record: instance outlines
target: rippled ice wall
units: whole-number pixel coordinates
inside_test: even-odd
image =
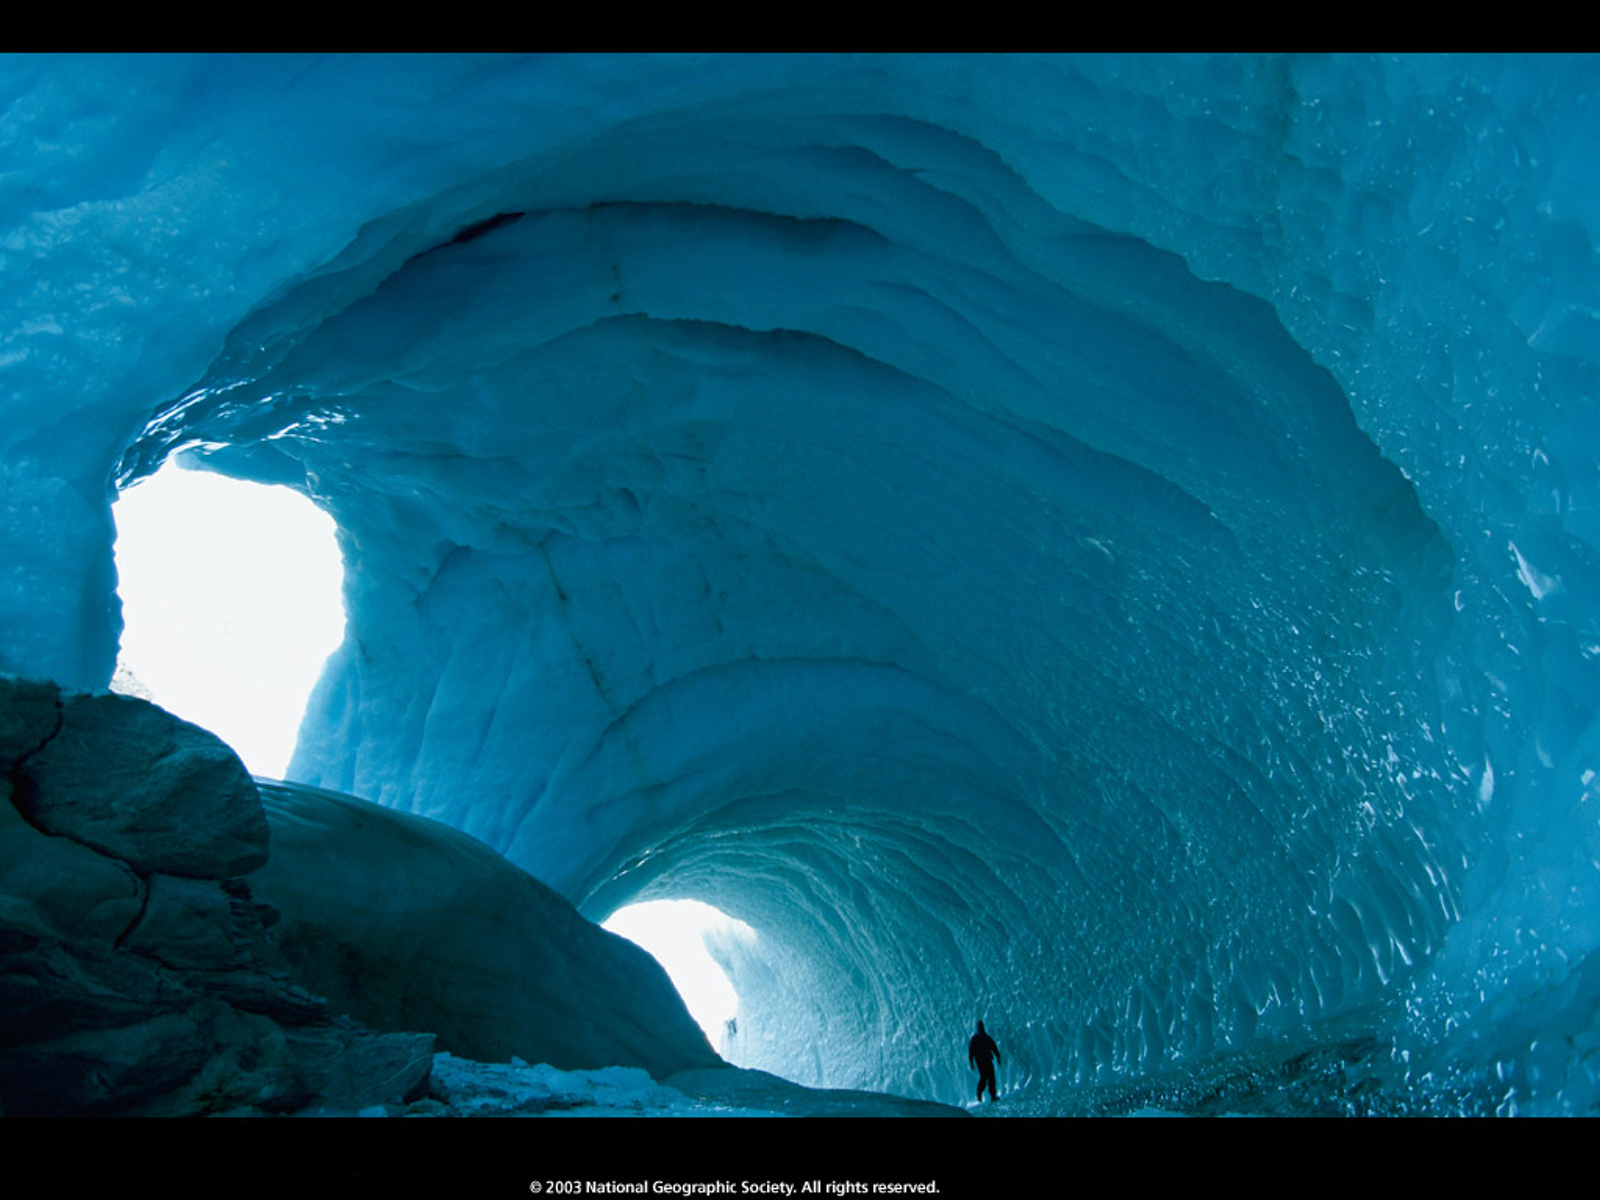
[[[315,696],[292,775],[450,821],[507,854],[599,917],[633,898],[695,896],[756,926],[759,944],[723,948],[741,992],[744,1061],[812,1082],[964,1096],[963,1040],[981,1015],[1010,1052],[1013,1081],[1057,1089],[1192,1066],[1342,1017],[1379,1032],[1391,1109],[1590,1112],[1600,1069],[1597,584],[1597,74],[1587,58],[689,58],[11,59],[3,64],[4,430],[0,667],[96,687],[110,677],[117,628],[108,499],[183,448],[220,471],[302,489],[340,522],[350,627]]]

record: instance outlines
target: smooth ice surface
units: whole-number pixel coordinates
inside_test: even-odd
[[[97,688],[110,679],[118,635],[109,498],[184,448],[219,472],[301,490],[338,521],[349,626],[309,709],[291,774],[459,825],[602,917],[634,899],[700,898],[751,924],[758,941],[718,947],[740,997],[745,1061],[803,1081],[963,1100],[965,1038],[981,1016],[1008,1053],[1006,1084],[1049,1099],[1144,1078],[1185,1079],[1279,1044],[1363,1047],[1357,1111],[1593,1112],[1600,1089],[1600,560],[1600,268],[1600,70],[1583,57],[11,58],[0,64],[0,406],[0,668]]]

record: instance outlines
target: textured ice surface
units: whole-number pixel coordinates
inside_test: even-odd
[[[221,471],[303,490],[340,523],[350,627],[314,698],[292,774],[458,824],[601,916],[635,898],[699,897],[757,928],[757,944],[723,948],[742,998],[743,1060],[807,1081],[960,1100],[969,1086],[960,1047],[980,1015],[1008,1053],[1009,1082],[1042,1093],[1185,1070],[1360,1014],[1385,1048],[1373,1088],[1424,1111],[1593,1111],[1600,1082],[1600,619],[1600,493],[1597,65],[1590,58],[690,58],[8,59],[2,65],[0,667],[100,687],[111,675],[117,630],[108,495],[185,448]]]
[[[435,1056],[429,1091],[442,1097],[455,1116],[477,1116],[702,1115],[692,1100],[675,1090],[660,1085],[641,1069],[615,1067],[589,1071],[560,1071],[546,1064],[530,1065],[518,1059],[506,1064],[473,1062],[442,1053]]]
[[[714,1117],[963,1117],[961,1110],[862,1091],[813,1091],[761,1072],[718,1067],[680,1072],[659,1083],[641,1069],[616,1067],[586,1071],[560,1071],[546,1064],[531,1065],[516,1057],[508,1063],[475,1062],[443,1053],[435,1055],[428,1087],[429,1099],[411,1107],[412,1115],[447,1115],[435,1106],[442,1104],[452,1117],[605,1117],[628,1116]],[[400,1107],[376,1107],[359,1115],[397,1116]]]

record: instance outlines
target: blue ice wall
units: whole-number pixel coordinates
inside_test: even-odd
[[[983,1015],[1038,1091],[1152,1073],[1356,1020],[1393,1047],[1382,1086],[1414,1111],[1592,1111],[1600,1068],[1597,583],[1597,69],[1589,57],[12,58],[3,64],[4,377],[0,668],[98,687],[110,676],[116,630],[109,494],[184,449],[223,472],[299,487],[340,521],[350,632],[315,695],[292,774],[456,823],[601,915],[629,899],[682,894],[711,901],[762,931],[759,950],[730,948],[752,1062],[809,1081],[961,1097],[964,1033]]]

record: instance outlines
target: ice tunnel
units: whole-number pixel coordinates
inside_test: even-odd
[[[0,670],[102,689],[117,656],[111,498],[173,457],[302,492],[338,521],[349,626],[310,703],[290,777],[442,820],[486,842],[600,920],[634,900],[696,898],[750,924],[759,938],[722,948],[739,996],[743,1061],[804,1082],[965,1099],[964,1039],[980,1017],[1009,1052],[1011,1081],[1042,1096],[1360,1028],[1382,1049],[1367,1065],[1390,1111],[1583,1113],[1600,1104],[1600,429],[1599,64],[1589,57],[687,57],[7,58],[0,154],[4,271]]]

